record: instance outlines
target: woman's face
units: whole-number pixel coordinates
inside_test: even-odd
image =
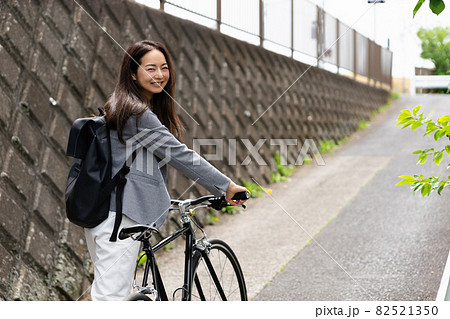
[[[141,63],[137,70],[137,73],[132,75],[133,80],[137,82],[142,91],[142,94],[149,100],[152,98],[153,94],[162,92],[163,89],[169,80],[170,76],[169,68],[164,55],[162,52],[156,49],[153,49],[145,54],[141,59]]]

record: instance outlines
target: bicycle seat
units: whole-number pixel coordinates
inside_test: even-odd
[[[135,225],[127,227],[122,228],[119,233],[118,238],[122,240],[123,240],[132,236],[136,234],[143,235],[141,234],[147,233],[151,235],[153,231],[159,232],[156,228],[149,225],[145,225],[137,224],[139,225]],[[140,237],[136,239],[139,240],[144,236],[139,236]]]

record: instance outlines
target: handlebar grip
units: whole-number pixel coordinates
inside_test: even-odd
[[[239,192],[234,195],[232,199],[235,200],[246,200],[250,198],[250,192],[246,191],[244,192]]]

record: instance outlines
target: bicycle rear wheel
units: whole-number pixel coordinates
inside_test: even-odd
[[[245,282],[242,270],[234,253],[228,245],[221,240],[215,239],[208,241],[211,245],[209,252],[205,255],[198,251],[195,254],[193,260],[193,283],[191,300],[213,301],[235,301],[239,300],[244,301],[248,300]]]

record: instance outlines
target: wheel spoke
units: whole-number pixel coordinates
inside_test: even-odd
[[[239,265],[234,255],[228,246],[220,240],[211,240],[212,245],[208,257],[209,261],[216,275],[219,284],[223,291],[224,300],[247,300],[244,279]],[[205,300],[223,300],[219,291],[210,272],[206,262],[202,256],[198,255],[194,263],[195,275],[195,281],[192,294],[193,298]]]

